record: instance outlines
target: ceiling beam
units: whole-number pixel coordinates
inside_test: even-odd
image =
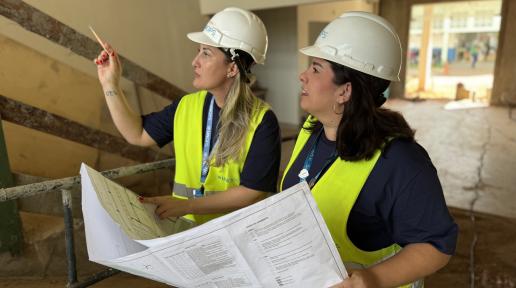
[[[168,156],[155,151],[149,148],[140,147],[128,144],[124,139],[99,130],[88,127],[76,122],[37,108],[11,99],[4,96],[0,95],[0,111],[2,120],[33,129],[88,146],[107,152],[140,162],[149,162],[167,158]]]

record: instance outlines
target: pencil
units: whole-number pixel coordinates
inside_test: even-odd
[[[98,42],[102,47],[105,52],[109,54],[109,52],[104,43],[96,33],[90,24],[89,28],[95,37]]]

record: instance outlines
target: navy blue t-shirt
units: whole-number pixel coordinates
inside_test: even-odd
[[[280,131],[278,121],[274,113],[269,109],[264,115],[262,121],[257,127],[240,176],[240,185],[247,188],[267,192],[276,192],[276,185],[279,171],[281,147]],[[159,148],[173,141],[173,123],[176,110],[180,101],[178,100],[169,105],[162,110],[142,116],[143,126],[145,130],[157,144]],[[207,115],[212,95],[208,93],[205,100],[203,111],[203,140],[205,135]],[[217,124],[219,120],[220,108],[214,103],[212,129],[217,132]],[[214,145],[216,138],[212,136],[210,150]]]
[[[458,228],[448,211],[436,170],[424,148],[415,142],[406,140],[392,140],[378,160],[365,183],[350,213],[348,220],[347,233],[351,241],[359,248],[366,251],[375,251],[389,246],[395,243],[402,246],[413,243],[429,243],[443,253],[450,255],[454,253],[457,239]],[[325,172],[330,165],[325,165],[336,149],[336,142],[328,140],[323,132],[315,151],[313,162],[307,179],[307,183],[320,171]],[[316,139],[318,132],[312,134],[288,172],[283,183],[283,190],[300,182],[298,175],[303,166],[304,162]],[[345,191],[331,191],[335,193],[345,193]]]

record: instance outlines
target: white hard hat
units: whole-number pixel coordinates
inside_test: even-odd
[[[227,48],[233,48],[242,50],[251,55],[255,62],[259,64],[264,64],[268,43],[268,39],[265,26],[258,16],[251,12],[240,8],[230,7],[219,12],[214,15],[207,24],[202,32],[198,32],[188,33],[186,37],[195,42],[216,47]]]
[[[402,60],[402,52],[400,40],[393,26],[385,19],[377,15],[365,12],[347,12],[327,25],[321,32],[314,45],[300,49],[300,52],[309,56],[321,58],[337,63],[376,77],[392,81],[400,81],[399,77]]]

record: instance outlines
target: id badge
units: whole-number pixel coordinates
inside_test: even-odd
[[[193,192],[193,197],[195,198],[199,198],[204,196],[204,186],[200,186],[202,187],[198,189],[194,189]]]

